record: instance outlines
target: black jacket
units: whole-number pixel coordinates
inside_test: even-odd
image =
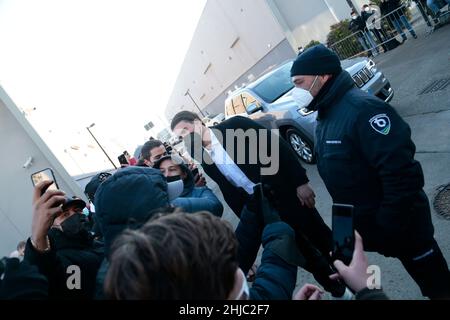
[[[334,79],[327,92],[321,92],[311,105],[318,110],[318,123],[316,129],[316,148],[319,172],[334,202],[355,205],[355,226],[362,236],[366,249],[389,255],[408,254],[410,250],[417,250],[418,246],[426,248],[433,239],[433,227],[431,220],[428,199],[423,191],[424,177],[420,163],[414,159],[415,146],[411,139],[411,131],[408,125],[391,106],[378,98],[356,88],[348,72],[344,71]]]
[[[50,299],[63,299],[67,300],[78,299],[92,299],[94,295],[96,275],[104,256],[104,249],[102,245],[90,239],[79,241],[66,237],[63,232],[53,228],[49,233],[49,237],[51,250],[44,253],[40,253],[36,251],[31,243],[30,239],[27,241],[24,260],[38,267],[40,273],[47,277],[49,286],[48,293]],[[80,276],[81,289],[74,289],[70,290],[67,286],[67,282],[73,283],[69,278],[76,273],[68,269],[72,265],[80,267]]]
[[[386,0],[387,5],[388,13],[393,11],[397,9],[402,6],[402,1],[400,0]]]
[[[256,163],[252,163],[250,155],[256,155],[262,150],[264,155],[272,153],[272,140],[273,134],[270,130],[264,131],[266,138],[261,141],[259,135],[257,135],[257,145],[251,145],[248,138],[242,146],[236,138],[232,143],[227,141],[226,132],[227,129],[258,130],[266,128],[252,120],[241,116],[236,116],[219,124],[211,128],[220,132],[223,139],[219,136],[217,138],[225,148],[227,150],[227,144],[233,147],[234,152],[227,151],[231,158],[236,162],[238,158],[238,150],[243,150],[245,155],[245,163],[237,163],[238,166],[247,177],[254,183],[262,182],[270,185],[277,194],[282,205],[285,210],[280,211],[298,210],[301,206],[296,194],[296,188],[308,182],[305,169],[301,165],[297,157],[286,142],[278,137],[274,137],[279,145],[279,161],[277,158],[278,172],[272,175],[261,175],[261,168],[265,168],[270,167],[270,164],[263,164],[260,157],[256,156]],[[201,163],[203,168],[207,175],[213,179],[219,186],[224,196],[225,200],[238,217],[249,196],[242,188],[236,188],[224,177],[215,164],[209,164],[201,159],[196,159]],[[203,160],[210,159],[208,154],[204,150],[203,155]]]
[[[381,2],[379,8],[380,6],[380,11],[383,16],[388,14],[390,11],[390,5],[388,1],[383,1],[385,2]]]
[[[296,188],[308,182],[308,178],[296,155],[287,142],[251,119],[237,116],[223,122],[211,128],[221,133],[217,138],[225,148],[232,159],[237,159],[236,153],[239,148],[245,155],[246,162],[237,164],[242,171],[252,182],[257,183],[261,182],[269,186],[274,193],[270,200],[273,207],[279,212],[281,219],[290,225],[297,234],[297,244],[301,247],[306,245],[303,236],[308,238],[309,242],[319,249],[322,254],[328,256],[332,244],[331,231],[325,223],[316,209],[311,209],[301,205],[296,193]],[[242,210],[252,198],[241,188],[235,187],[224,177],[215,164],[211,164],[211,160],[207,152],[203,150],[202,158],[194,154],[194,158],[201,163],[205,173],[219,185],[225,200],[237,216],[240,216]],[[257,144],[250,144],[249,139],[245,139],[245,143],[239,142],[235,139],[230,143],[226,140],[226,129],[241,129],[245,131],[251,129],[264,130],[266,136],[262,140],[258,137]],[[263,164],[258,157],[255,164],[250,161],[249,154],[256,155],[261,149],[263,154],[271,154],[273,148],[276,155],[275,148],[278,152],[279,158],[277,162],[278,170],[275,174],[267,175],[261,175],[261,168],[268,168],[270,164]],[[228,150],[233,147],[233,154]],[[299,232],[303,233],[302,237],[299,237]],[[276,142],[277,146],[272,145]]]
[[[372,11],[367,12],[363,11],[361,13],[361,17],[364,23],[366,23],[368,19],[373,13]]]
[[[362,31],[363,32],[366,26],[366,25],[361,16],[359,16],[355,19],[352,19],[349,24],[349,29],[354,33],[358,31]]]

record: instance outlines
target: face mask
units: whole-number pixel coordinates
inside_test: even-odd
[[[70,237],[73,237],[87,233],[88,233],[87,218],[85,215],[79,213],[75,213],[61,223],[61,228],[64,234]]]
[[[239,291],[239,292],[233,300],[248,300],[249,298],[249,289],[247,281],[245,276],[240,268],[239,267],[239,271],[243,280],[241,288]]]
[[[369,6],[368,8],[367,6],[364,10],[365,12],[369,12],[370,10]]]
[[[352,16],[352,19],[355,20],[357,19],[357,16]]]
[[[297,103],[299,107],[307,107],[312,102],[314,98],[310,92],[310,91],[314,86],[318,77],[317,75],[311,86],[309,90],[305,90],[305,89],[295,87],[293,90],[292,95],[293,100]]]
[[[172,176],[166,177],[166,179],[168,183],[176,181],[181,180],[181,176],[179,175],[175,175],[177,176]]]

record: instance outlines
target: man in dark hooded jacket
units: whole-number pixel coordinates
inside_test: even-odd
[[[170,201],[178,197],[181,193],[183,189],[183,183],[179,181],[168,184],[164,176],[156,169],[145,167],[137,167],[133,166],[122,169],[103,182],[98,189],[95,195],[95,205],[99,226],[104,237],[105,249],[105,259],[102,263],[97,275],[96,286],[96,298],[103,298],[103,285],[107,270],[109,265],[108,260],[111,246],[118,235],[127,228],[138,228],[146,222],[154,214],[157,209],[170,207]]]
[[[82,212],[86,202],[80,199],[67,198],[62,191],[48,191],[43,193],[53,182],[45,181],[36,186],[34,191],[32,233],[31,237],[27,241],[24,260],[38,267],[40,273],[47,277],[49,299],[92,299],[94,292],[96,275],[103,257],[103,249],[102,245],[94,241],[88,227],[87,218]]]
[[[440,249],[433,236],[434,232],[428,199],[423,190],[424,178],[420,163],[414,159],[415,146],[411,139],[411,131],[408,125],[391,106],[378,98],[356,88],[351,76],[341,68],[340,62],[336,54],[322,45],[318,45],[309,49],[292,63],[291,74],[295,87],[293,95],[300,106],[318,111],[316,134],[316,149],[318,170],[334,202],[353,205],[355,209],[354,214],[354,225],[365,241],[365,248],[369,251],[376,251],[386,256],[397,257],[420,287],[423,295],[433,298],[450,298],[450,272]]]

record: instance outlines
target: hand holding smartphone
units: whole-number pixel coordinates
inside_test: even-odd
[[[193,169],[192,170],[191,172],[194,178],[195,180],[196,178],[195,182],[197,182],[200,177],[199,174],[199,170],[197,167]]]
[[[59,190],[59,188],[53,171],[51,168],[47,168],[40,171],[36,172],[31,175],[31,179],[33,184],[33,186],[35,186],[41,182],[44,181],[53,181],[53,183],[47,187],[48,188],[42,190],[41,196],[48,190]]]
[[[353,214],[354,208],[352,205],[342,204],[333,204],[332,211],[332,223],[333,245],[333,251],[332,256],[334,260],[341,260],[344,264],[349,265],[352,260],[355,242],[353,219]]]

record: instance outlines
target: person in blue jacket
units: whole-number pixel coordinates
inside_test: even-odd
[[[185,212],[192,213],[199,211],[207,211],[216,216],[221,217],[223,213],[223,205],[215,195],[212,190],[205,186],[201,187],[196,187],[194,181],[192,173],[184,162],[182,158],[176,155],[167,155],[155,162],[154,168],[159,169],[166,178],[168,182],[176,181],[181,179],[184,184],[184,189],[181,195],[170,203],[176,207],[182,208]]]

